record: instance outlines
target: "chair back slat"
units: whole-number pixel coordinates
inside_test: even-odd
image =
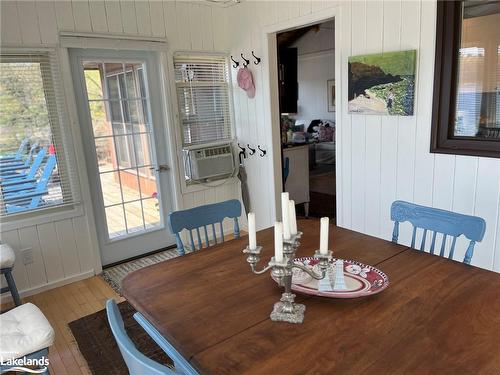
[[[184,245],[181,238],[180,233],[180,232],[176,233],[175,232],[176,245],[179,253],[183,254],[185,250],[184,249]]]
[[[447,235],[445,234],[444,233],[441,245],[440,254],[439,254],[442,258],[445,254],[445,250],[447,238]]]
[[[415,226],[413,226],[412,238],[411,243],[411,247],[414,248],[415,248],[415,244],[416,238],[417,227]]]
[[[56,157],[55,155],[51,155],[47,158],[46,163],[44,169],[41,175],[36,188],[35,190],[38,191],[42,191],[46,190],[49,181],[56,166]]]
[[[452,243],[449,254],[448,258],[451,259],[453,259],[457,237],[455,236],[454,235],[452,242]]]
[[[234,220],[234,226],[233,230],[236,237],[239,237],[240,236],[240,232],[239,225],[237,218],[232,219]]]
[[[175,375],[176,373],[169,368],[154,361],[146,356],[138,350],[127,334],[124,328],[124,323],[117,305],[114,300],[110,299],[106,303],[107,316],[110,327],[119,349],[131,375],[149,374],[152,375]]]
[[[42,163],[45,157],[47,152],[47,148],[42,148],[38,153],[35,158],[34,158],[26,178],[35,178],[36,174]]]
[[[206,247],[209,247],[210,246],[209,242],[209,238],[208,234],[207,227],[206,225],[203,226],[204,230],[206,245]]]
[[[425,246],[427,234],[427,229],[424,229],[422,237],[421,245],[420,246],[420,250],[423,251],[425,250]]]
[[[428,230],[433,231],[430,253],[434,255],[436,240],[436,234],[439,233],[443,234],[441,245],[440,256],[445,256],[447,236],[453,237],[448,258],[453,259],[455,248],[456,240],[459,236],[463,235],[471,241],[465,255],[463,262],[469,264],[473,254],[475,242],[481,241],[484,236],[486,228],[486,222],[480,217],[465,215],[449,211],[417,205],[412,203],[401,201],[395,201],[391,207],[391,218],[394,222],[393,236],[393,242],[397,242],[399,234],[399,223],[409,221],[413,226],[413,233],[411,247],[415,247],[416,228],[420,228],[424,231],[420,249],[425,251],[425,239]]]
[[[437,232],[435,231],[433,231],[432,241],[431,242],[430,253],[433,254],[434,254],[436,238]]]
[[[393,232],[392,237],[392,242],[393,242],[397,243],[399,235],[399,223],[397,220],[394,224]]]
[[[196,250],[193,237],[192,230],[189,230],[190,242],[191,249],[194,251],[195,250]]]
[[[475,245],[475,241],[470,241],[470,243],[466,251],[465,257],[464,259],[464,263],[469,264],[472,258]]]
[[[223,223],[224,222],[220,221],[220,227],[221,239],[221,243],[225,242],[224,241],[224,236]]]
[[[200,234],[199,228],[196,228],[197,237],[198,241],[199,248],[200,250],[204,247],[203,246]]]
[[[177,236],[181,231],[186,230],[189,232],[190,245],[193,251],[195,248],[192,230],[196,230],[199,249],[203,248],[203,244],[200,233],[199,228],[203,226],[206,238],[206,246],[210,246],[210,241],[208,234],[207,225],[212,225],[212,234],[214,242],[218,244],[217,237],[217,233],[215,227],[216,222],[220,224],[220,229],[221,241],[224,241],[223,219],[227,218],[231,218],[235,221],[234,226],[234,233],[235,237],[239,237],[239,228],[238,219],[241,215],[241,204],[239,200],[234,199],[214,204],[205,205],[185,210],[173,212],[169,214],[168,221],[172,233],[176,234],[176,240],[179,238],[178,242],[182,242],[181,238]],[[180,246],[177,244],[180,255],[184,254],[184,245]]]
[[[24,151],[29,142],[29,138],[24,138],[20,144],[20,145],[15,155],[14,156],[15,159],[21,159],[23,155]]]
[[[36,141],[30,148],[25,160],[24,165],[27,169],[29,167],[33,159],[33,156],[36,150],[38,149],[39,145]]]
[[[213,223],[211,224],[212,228],[212,232],[213,238],[215,242],[216,245],[218,243],[216,235],[215,223]]]

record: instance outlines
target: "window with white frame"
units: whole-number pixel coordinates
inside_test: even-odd
[[[64,141],[62,126],[68,126],[65,115],[64,97],[62,92],[56,52],[39,52],[35,53],[0,53],[0,217],[44,209],[50,207],[73,204],[76,198],[72,183],[76,177],[72,168],[68,168],[69,162],[69,143]]]
[[[110,102],[110,117],[114,134],[130,134],[138,129],[141,125],[150,123],[147,102],[144,72],[141,64],[126,64],[124,68],[119,64],[115,65],[119,65],[118,72],[107,72],[105,78],[110,97],[119,99]],[[135,165],[134,158],[134,146],[135,148],[135,159],[138,165],[142,165],[146,164],[145,157],[147,153],[139,137],[134,138],[134,145],[129,137],[125,137],[116,141],[117,153],[119,164],[123,167],[130,167]],[[107,64],[108,68],[115,64]]]
[[[229,92],[229,69],[226,57],[221,55],[195,54],[176,54],[174,59],[175,78],[183,147],[227,140],[231,140],[231,126]]]

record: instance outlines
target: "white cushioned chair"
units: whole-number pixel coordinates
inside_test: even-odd
[[[26,303],[8,311],[0,315],[0,374],[15,366],[7,363],[10,360],[21,358],[32,359],[40,359],[48,357],[48,348],[53,344],[55,335],[54,330],[44,315],[37,306],[31,303]],[[47,366],[40,366],[40,369],[46,368],[42,374],[49,374]]]
[[[14,279],[12,275],[12,271],[15,261],[15,254],[13,249],[7,244],[1,242],[0,247],[0,273],[4,275],[6,279],[8,287],[1,288],[0,293],[10,292],[16,306],[22,305],[17,288],[15,284]]]

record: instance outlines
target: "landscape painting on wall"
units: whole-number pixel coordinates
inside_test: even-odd
[[[367,114],[412,116],[414,111],[415,72],[416,50],[393,52],[349,57],[349,65],[348,109],[350,113]]]

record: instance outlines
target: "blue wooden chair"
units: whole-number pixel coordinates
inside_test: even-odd
[[[182,374],[187,375],[197,375],[199,374],[185,358],[177,351],[173,345],[168,342],[160,332],[140,313],[136,312],[133,316],[134,318],[148,334],[168,356],[174,363],[175,371]]]
[[[34,154],[39,147],[39,143],[34,143],[31,147],[27,156],[25,160],[19,159],[14,159],[6,161],[0,163],[0,173],[5,174],[13,173],[17,170],[27,169],[30,168],[30,164],[32,160]]]
[[[434,255],[436,242],[436,236],[438,232],[443,235],[439,256],[445,256],[447,237],[450,236],[452,240],[448,258],[453,259],[456,241],[459,236],[464,235],[470,242],[463,259],[463,263],[470,264],[474,251],[475,243],[482,240],[484,236],[486,228],[486,223],[483,218],[460,214],[444,210],[422,206],[403,201],[394,201],[391,207],[391,220],[395,221],[392,238],[392,241],[397,243],[399,235],[399,223],[409,221],[413,226],[413,231],[411,243],[411,247],[415,248],[416,237],[418,228],[423,229],[422,239],[420,245],[420,250],[424,252],[426,243],[427,235],[428,231],[432,232],[430,248],[430,253]]]
[[[48,194],[47,187],[56,165],[56,155],[50,155],[47,159],[43,172],[36,184],[31,188],[7,192],[3,192],[3,199],[5,203],[7,213],[12,213],[25,211],[37,208],[42,201],[42,196]]]
[[[0,163],[12,161],[17,160],[22,160],[22,157],[24,153],[24,150],[28,144],[29,140],[29,138],[24,138],[21,142],[17,151],[15,154],[12,154],[0,156]]]
[[[200,228],[203,227],[204,231],[206,248],[210,246],[207,226],[211,225],[213,240],[217,243],[215,224],[219,222],[220,230],[221,242],[224,242],[223,219],[230,218],[234,219],[234,236],[239,239],[240,233],[238,219],[241,215],[241,204],[239,200],[234,199],[218,203],[201,206],[185,210],[172,212],[168,217],[169,226],[173,234],[175,234],[178,251],[181,255],[185,255],[185,249],[180,235],[181,231],[185,229],[189,232],[190,242],[190,248],[193,252],[196,248],[193,237],[193,230],[196,230],[198,247],[198,250],[203,248],[203,244],[200,233]]]
[[[166,366],[162,365],[147,357],[138,350],[128,336],[125,330],[123,321],[117,305],[114,300],[110,299],[106,303],[107,318],[111,329],[123,358],[128,368],[130,375],[141,375],[145,374],[156,375],[174,375],[177,373]]]
[[[27,172],[23,172],[12,174],[0,176],[0,185],[4,188],[8,186],[17,185],[24,183],[36,182],[36,175],[45,158],[47,152],[46,148],[42,148],[38,153],[30,167]]]

